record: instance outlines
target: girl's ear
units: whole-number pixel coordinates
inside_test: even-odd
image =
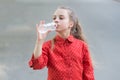
[[[70,27],[73,27],[74,23],[73,21],[70,21]]]

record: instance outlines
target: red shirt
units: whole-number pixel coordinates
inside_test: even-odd
[[[29,66],[35,70],[36,69],[41,69],[46,66],[47,66],[48,70],[48,80],[95,80],[94,77],[93,67],[92,62],[91,60],[89,51],[86,43],[73,37],[74,36],[69,36],[68,38],[64,40],[64,39],[58,36],[56,36],[55,39],[54,47],[52,51],[51,46],[51,42],[50,40],[44,43],[42,49],[42,55],[41,55],[36,59],[34,59],[34,54],[32,57],[30,61],[29,62]]]

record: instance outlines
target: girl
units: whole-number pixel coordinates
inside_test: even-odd
[[[54,13],[53,16],[53,20],[56,24],[56,35],[54,39],[52,40],[44,41],[47,35],[50,31],[47,31],[47,32],[43,34],[39,33],[38,28],[44,24],[44,21],[40,21],[40,22],[41,23],[36,25],[37,33],[37,38],[34,51],[32,57],[29,62],[29,66],[35,70],[37,69],[41,69],[46,66],[47,66],[48,70],[48,80],[94,80],[94,72],[89,50],[82,33],[81,27],[76,16],[70,8],[63,7],[59,7]]]

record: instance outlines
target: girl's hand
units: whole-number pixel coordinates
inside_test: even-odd
[[[48,31],[44,33],[40,33],[39,30],[43,28],[45,26],[43,26],[45,22],[46,21],[40,21],[40,23],[38,24],[36,24],[37,38],[37,40],[40,41],[40,40],[44,40],[50,31]]]

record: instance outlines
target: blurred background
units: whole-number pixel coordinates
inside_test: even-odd
[[[120,0],[0,0],[0,80],[47,80],[47,68],[45,68],[41,70],[35,70],[35,71],[29,68],[28,63],[28,62],[31,57],[34,47],[36,39],[36,31],[35,24],[40,22],[40,20],[45,20],[47,24],[47,22],[51,22],[52,20],[52,15],[58,6],[64,5],[72,8],[78,16],[83,29],[88,41],[95,66],[95,76],[96,80],[120,80],[120,27]],[[51,32],[47,38],[48,39],[52,39],[55,33]]]

